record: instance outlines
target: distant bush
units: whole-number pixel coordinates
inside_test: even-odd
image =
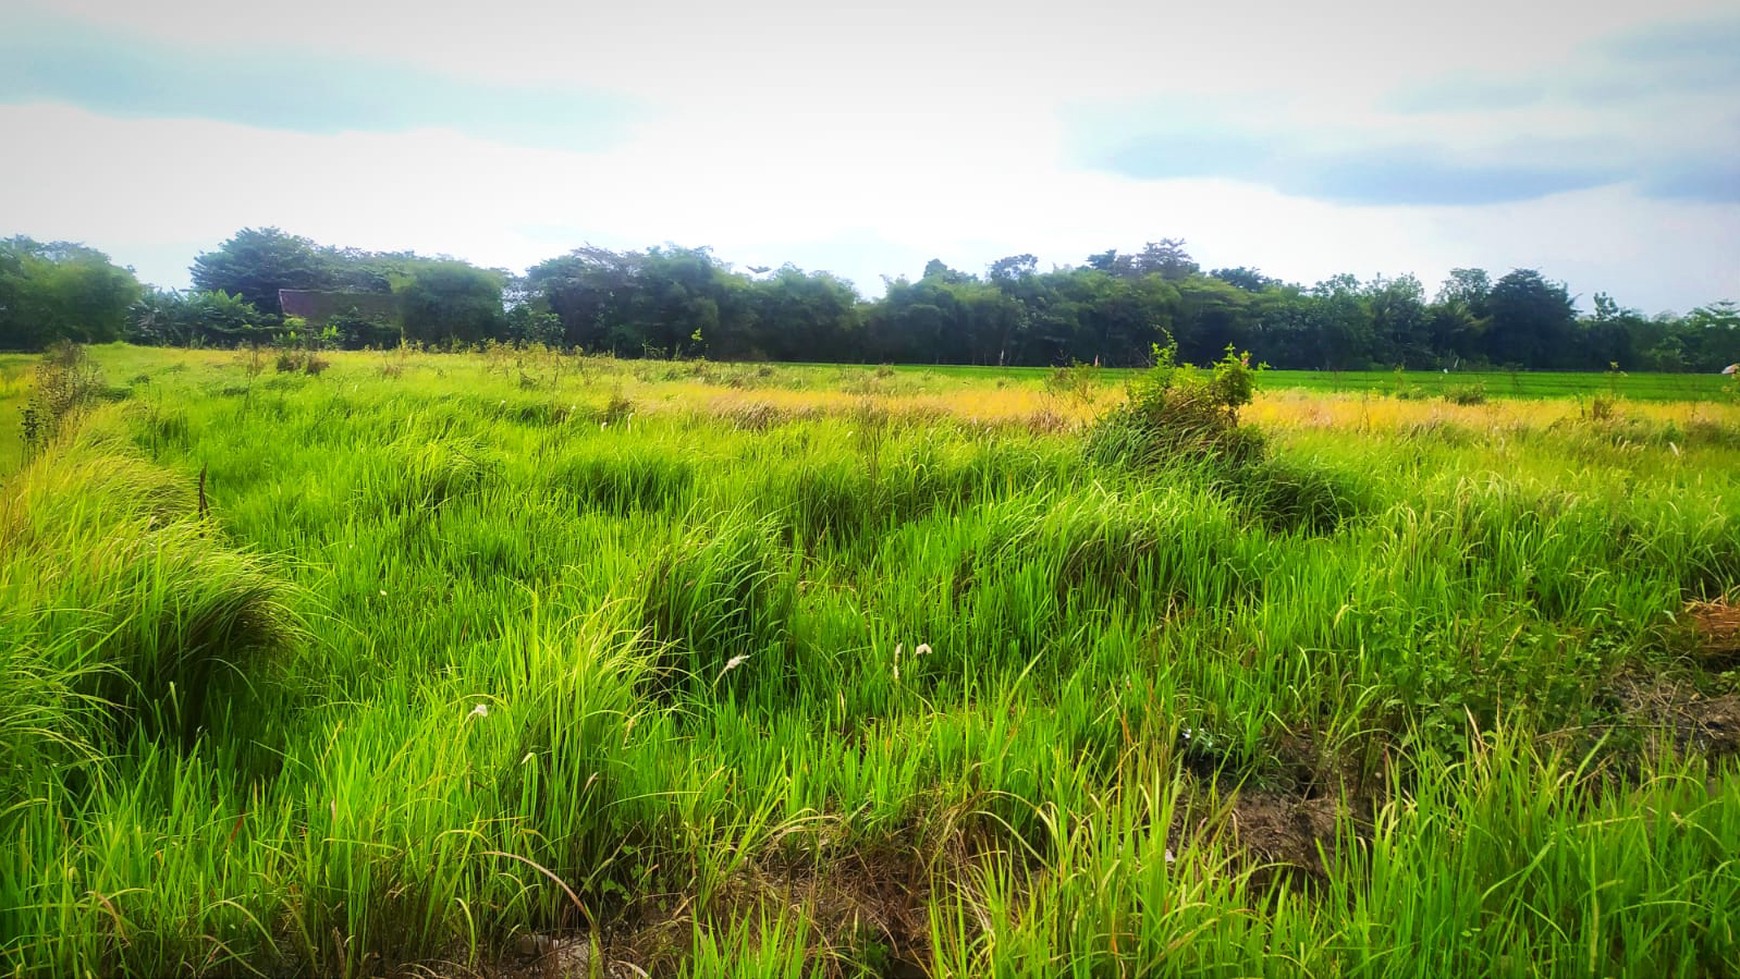
[[[1154,348],[1155,365],[1130,383],[1127,402],[1107,415],[1090,432],[1088,454],[1094,460],[1145,469],[1180,461],[1209,461],[1237,465],[1262,458],[1265,443],[1259,432],[1239,426],[1238,410],[1251,401],[1257,369],[1250,365],[1248,354],[1236,354],[1230,345],[1222,359],[1207,371],[1176,363],[1176,344]]]
[[[275,365],[278,373],[302,373],[310,375],[319,375],[330,366],[330,361],[316,351],[297,349],[286,349],[279,352]]]
[[[1484,384],[1476,383],[1453,387],[1447,390],[1444,395],[1446,400],[1459,405],[1476,405],[1486,403],[1488,397]]]

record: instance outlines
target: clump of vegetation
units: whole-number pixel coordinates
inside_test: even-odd
[[[600,422],[606,425],[625,423],[631,419],[637,407],[634,401],[619,388],[615,388],[610,394],[598,415]]]
[[[189,738],[211,719],[212,693],[246,671],[256,673],[262,658],[286,647],[299,633],[286,586],[256,558],[231,548],[200,514],[194,479],[184,480],[135,456],[106,425],[79,434],[58,451],[43,456],[7,482],[0,494],[0,605],[14,645],[9,664],[26,687],[54,692],[59,701],[82,709],[98,702],[120,711],[112,720],[123,730],[140,723],[153,731],[172,731]],[[32,712],[54,711],[57,700],[33,705]],[[52,727],[40,736],[60,739]]]
[[[1068,407],[1084,414],[1090,412],[1094,405],[1096,392],[1098,388],[1100,368],[1094,364],[1083,364],[1078,362],[1062,367],[1055,368],[1046,376],[1045,389],[1051,396]]]
[[[50,440],[73,425],[81,413],[109,393],[102,370],[88,355],[83,345],[65,341],[57,341],[44,352],[36,366],[34,395],[21,412],[21,441],[27,458],[41,451]]]
[[[1488,397],[1484,383],[1476,382],[1469,384],[1455,386],[1445,390],[1444,399],[1456,405],[1477,405],[1487,403]]]
[[[788,565],[767,525],[745,514],[728,514],[667,547],[649,566],[640,581],[640,616],[651,640],[658,645],[664,686],[704,690],[719,683],[727,674],[742,668],[760,677],[779,676],[784,669],[783,650],[789,640],[787,625],[796,596]]]
[[[633,451],[604,455],[585,454],[558,462],[549,469],[551,486],[569,495],[583,507],[624,515],[637,511],[669,510],[685,497],[693,481],[695,467],[686,460],[661,453]]]
[[[492,470],[482,447],[475,439],[463,437],[435,438],[405,436],[391,444],[377,466],[370,466],[363,484],[369,507],[397,515],[426,515],[438,510],[453,499],[475,493]]]
[[[1147,469],[1170,464],[1208,462],[1238,467],[1261,458],[1265,447],[1261,434],[1239,424],[1239,409],[1251,402],[1257,371],[1246,354],[1237,354],[1230,345],[1222,359],[1206,371],[1176,363],[1177,344],[1153,348],[1154,365],[1130,383],[1127,402],[1107,414],[1089,434],[1088,456],[1100,461]]]

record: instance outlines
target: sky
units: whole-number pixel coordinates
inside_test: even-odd
[[[0,0],[0,234],[87,242],[162,287],[186,287],[188,262],[243,227],[275,226],[326,244],[444,254],[515,271],[578,247],[706,246],[735,267],[784,264],[833,271],[878,296],[884,276],[916,276],[931,257],[973,272],[1008,254],[1033,253],[1044,267],[1178,237],[1205,268],[1242,265],[1306,285],[1333,275],[1417,275],[1432,292],[1452,267],[1533,268],[1568,285],[1586,310],[1596,290],[1652,314],[1740,296],[1740,9],[1736,0],[1484,0],[1416,5],[1383,0],[1166,4],[1148,0],[661,3],[502,1],[446,9],[427,0],[306,0],[294,5],[146,0]]]

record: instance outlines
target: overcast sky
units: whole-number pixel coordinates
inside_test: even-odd
[[[1246,265],[1305,284],[1339,273],[1419,275],[1431,292],[1452,266],[1536,267],[1588,300],[1597,289],[1651,313],[1740,295],[1740,4],[1705,0],[1538,2],[1532,0],[1155,3],[1149,0],[879,2],[559,3],[496,0],[452,11],[428,0],[307,0],[294,4],[133,0],[0,1],[0,233],[87,241],[161,286],[186,286],[188,261],[242,227],[275,225],[323,243],[448,254],[515,271],[586,242],[607,246],[706,245],[735,265],[792,263],[841,273],[875,296],[885,275],[916,276],[930,257],[976,272],[1002,255],[1033,252],[1045,267],[1180,236],[1203,266]]]

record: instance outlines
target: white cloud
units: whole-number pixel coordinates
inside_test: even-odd
[[[888,122],[902,138],[870,142],[845,125],[740,132],[735,119],[672,119],[619,150],[595,154],[511,148],[446,133],[303,135],[204,121],[117,120],[58,105],[0,107],[0,129],[31,134],[32,154],[8,157],[0,185],[0,210],[19,233],[92,242],[164,285],[184,284],[186,262],[243,226],[275,225],[329,243],[381,249],[410,247],[517,270],[588,240],[616,248],[667,242],[710,246],[730,262],[830,268],[878,294],[881,274],[915,274],[932,255],[960,268],[979,269],[1002,255],[1032,251],[1043,263],[1072,263],[1108,247],[1132,249],[1161,236],[1184,236],[1204,266],[1243,264],[1306,283],[1340,272],[1420,275],[1430,287],[1454,265],[1535,266],[1586,294],[1601,288],[1646,309],[1686,306],[1739,292],[1730,256],[1740,253],[1740,209],[1646,201],[1623,187],[1485,208],[1352,208],[1290,197],[1230,181],[1144,181],[1066,169],[1051,151],[1052,133],[1003,130],[995,116],[963,140],[940,139],[952,122],[942,114]]]
[[[598,86],[636,96],[652,109],[624,142],[598,153],[515,148],[439,130],[311,135],[199,120],[123,120],[51,104],[0,106],[0,126],[28,151],[0,158],[0,230],[89,241],[166,285],[185,282],[185,263],[243,226],[276,225],[332,244],[442,252],[515,270],[588,240],[613,247],[706,243],[731,262],[832,268],[876,294],[881,274],[916,274],[927,256],[974,270],[1007,253],[1034,252],[1044,265],[1165,236],[1185,237],[1204,266],[1243,264],[1303,282],[1338,273],[1416,273],[1431,286],[1452,265],[1535,266],[1586,294],[1600,288],[1651,310],[1739,294],[1740,207],[1646,200],[1626,185],[1486,207],[1351,207],[1297,198],[1231,179],[1145,181],[1081,170],[1068,152],[1060,109],[1158,93],[1210,107],[1236,101],[1276,124],[1319,135],[1400,125],[1386,97],[1459,71],[1493,78],[1569,65],[1595,40],[1660,18],[1719,9],[1705,0],[1671,0],[1649,7],[1487,0],[1406,10],[1372,0],[1325,5],[1228,3],[1175,8],[1098,0],[1066,5],[1013,2],[894,3],[854,9],[828,4],[554,5],[522,0],[441,9],[410,0],[314,0],[267,16],[255,5],[177,0],[58,0],[52,12],[157,39],[293,59],[303,50],[405,62],[477,79]],[[1429,130],[1457,146],[1501,144],[1518,134],[1574,141],[1588,136],[1587,118],[1527,105],[1505,116],[1450,112],[1408,121],[1410,140]],[[1652,110],[1634,124],[1637,143],[1657,138],[1664,114]]]
[[[1450,70],[1501,71],[1551,63],[1591,39],[1662,18],[1723,8],[1719,0],[1658,0],[1650,5],[1592,4],[1562,0],[1471,0],[1465,3],[1396,5],[1388,0],[1341,0],[1329,3],[1233,2],[1170,5],[1113,0],[1062,3],[1027,0],[928,0],[827,4],[798,0],[647,4],[502,0],[488,4],[431,5],[423,0],[308,0],[286,9],[211,0],[54,0],[52,11],[167,39],[257,50],[268,56],[293,45],[409,61],[498,81],[576,81],[684,101],[763,88],[801,99],[808,93],[883,95],[898,103],[917,93],[959,105],[962,96],[1023,98],[1175,90],[1361,94]]]

